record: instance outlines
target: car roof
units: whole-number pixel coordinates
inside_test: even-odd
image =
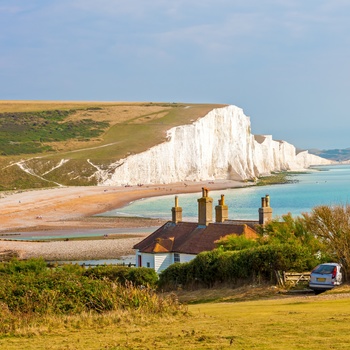
[[[319,264],[322,265],[341,265],[337,263],[321,263],[323,264]]]

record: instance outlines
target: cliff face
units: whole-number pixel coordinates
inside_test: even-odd
[[[167,141],[139,154],[132,155],[111,165],[107,171],[98,170],[99,185],[130,185],[156,183],[170,183],[184,181],[195,181],[221,179],[229,179],[242,180],[255,178],[275,171],[290,170],[301,170],[307,168],[311,165],[330,164],[330,161],[310,154],[306,151],[297,154],[294,146],[283,141],[274,141],[271,136],[252,135],[250,131],[250,120],[241,109],[235,106],[227,106],[227,107],[215,109],[192,124],[176,127],[169,130],[167,136]]]

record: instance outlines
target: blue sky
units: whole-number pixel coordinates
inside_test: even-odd
[[[350,123],[348,103],[350,99],[350,1],[346,0],[211,0],[98,0],[0,0],[0,99],[126,101],[148,101],[234,104],[242,108],[251,119],[253,134],[272,134],[274,139],[283,139],[301,148],[350,148],[349,132]]]

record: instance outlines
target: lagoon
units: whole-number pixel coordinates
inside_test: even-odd
[[[294,182],[280,185],[258,186],[254,186],[216,191],[209,192],[214,201],[213,206],[217,204],[221,194],[225,194],[225,201],[229,208],[229,219],[237,219],[258,220],[258,209],[261,204],[261,198],[267,194],[270,195],[274,218],[282,216],[283,214],[290,213],[294,216],[298,216],[304,212],[310,212],[314,206],[325,205],[345,204],[350,203],[350,165],[337,165],[331,166],[315,167],[306,173],[292,174],[288,177]],[[171,219],[171,209],[174,205],[174,195],[166,195],[168,196],[156,197],[136,201],[122,208],[105,213],[104,215],[131,216],[135,216],[167,219]],[[197,221],[197,199],[201,197],[201,192],[191,194],[179,194],[179,204],[183,209],[183,221]]]

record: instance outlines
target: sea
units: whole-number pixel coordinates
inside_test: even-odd
[[[261,198],[268,194],[270,198],[270,204],[273,210],[273,217],[278,218],[285,214],[290,213],[294,216],[298,216],[305,212],[309,212],[317,205],[344,205],[350,203],[350,165],[315,167],[306,172],[288,175],[290,183],[266,186],[253,186],[216,191],[212,191],[208,194],[213,198],[213,207],[217,204],[221,194],[225,194],[225,201],[229,208],[229,219],[237,219],[258,220],[258,210],[261,205]],[[171,209],[174,205],[174,194],[165,196],[143,199],[133,202],[122,208],[106,212],[101,215],[110,216],[136,216],[171,220]],[[79,236],[82,232],[73,231],[68,233],[64,230],[59,232],[50,232],[46,233],[38,232],[19,232],[11,237],[0,237],[1,238],[19,240],[33,240],[53,238],[67,238]],[[183,209],[183,220],[197,222],[197,199],[201,197],[201,192],[189,194],[179,194],[179,204]],[[118,259],[71,261],[65,263],[76,263],[87,267],[108,264],[114,264],[135,265],[135,255]],[[110,233],[102,229],[97,232],[84,230],[83,234],[96,236]],[[131,233],[127,230],[120,229],[120,234]],[[149,228],[150,232],[155,228]]]
[[[315,167],[303,173],[293,173],[288,176],[290,183],[264,186],[253,186],[216,191],[212,191],[208,194],[213,198],[213,207],[217,204],[222,194],[225,194],[225,202],[229,209],[229,219],[237,219],[258,220],[258,210],[261,205],[261,198],[268,194],[270,197],[270,205],[273,210],[273,217],[278,218],[285,214],[290,213],[295,217],[307,212],[311,212],[315,206],[324,205],[344,205],[350,203],[350,165],[334,165],[330,166]],[[156,197],[138,200],[122,208],[104,213],[107,216],[135,216],[165,219],[171,219],[171,209],[174,205],[174,195],[165,195],[167,196]],[[196,222],[197,218],[197,199],[201,197],[201,192],[189,194],[179,194],[179,205],[183,210],[183,220]]]

